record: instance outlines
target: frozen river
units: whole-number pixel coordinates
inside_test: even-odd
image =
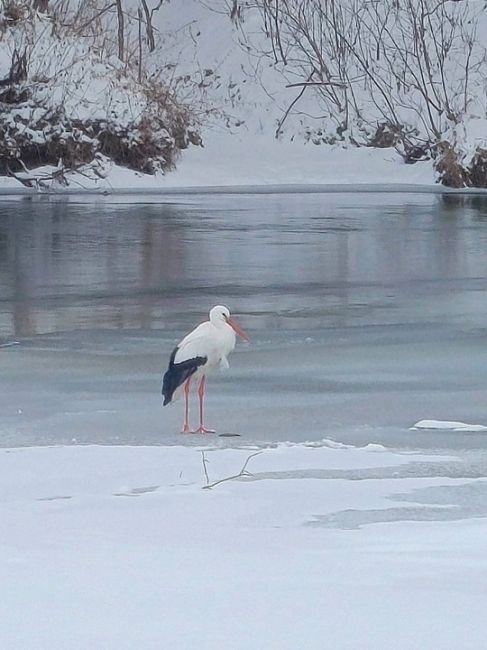
[[[212,378],[208,386],[207,419],[221,433],[238,433],[240,437],[204,438],[220,445],[330,439],[356,445],[379,443],[396,449],[464,449],[472,476],[483,475],[487,434],[409,430],[421,419],[453,420],[487,425],[487,198],[424,194],[196,195],[159,197],[17,198],[0,200],[0,404],[0,446],[88,443],[115,444],[163,444],[180,442],[181,402],[163,410],[160,395],[161,377],[174,344],[217,303],[227,304],[250,334],[252,343],[237,346],[228,372]],[[201,436],[186,436],[183,442],[201,444]]]
[[[487,198],[414,194],[221,195],[150,197],[21,198],[0,201],[0,581],[6,596],[0,602],[0,648],[48,650],[130,650],[134,648],[323,650],[323,638],[335,650],[368,647],[380,650],[422,648],[476,650],[485,646],[485,608],[487,513],[487,431],[410,430],[418,420],[455,420],[487,426]],[[161,377],[174,344],[217,303],[226,303],[252,337],[251,344],[238,344],[228,371],[209,380],[206,424],[229,436],[180,434],[182,403],[162,408]]]

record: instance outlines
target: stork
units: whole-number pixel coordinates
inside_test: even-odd
[[[209,311],[209,320],[202,323],[182,339],[171,354],[168,368],[163,378],[162,393],[164,398],[163,405],[167,405],[183,391],[185,400],[184,420],[182,433],[214,433],[214,430],[206,428],[204,424],[204,403],[206,376],[217,367],[224,369],[229,368],[228,356],[235,346],[237,333],[244,340],[249,341],[249,337],[231,317],[228,308],[219,304]],[[189,424],[189,397],[191,382],[199,382],[198,390],[199,402],[199,427],[192,431]]]

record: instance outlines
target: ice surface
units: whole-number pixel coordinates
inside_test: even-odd
[[[139,195],[130,202],[97,197],[87,200],[20,199],[0,202],[0,339],[1,347],[0,445],[64,444],[180,444],[181,403],[161,409],[160,384],[171,350],[180,338],[206,316],[205,311],[215,303],[228,304],[251,334],[251,345],[240,344],[230,358],[230,371],[210,377],[207,396],[208,423],[222,433],[240,436],[214,439],[218,445],[330,440],[353,445],[379,444],[388,447],[486,449],[483,432],[434,432],[409,428],[427,415],[442,420],[481,423],[485,421],[487,300],[485,294],[485,200],[408,194],[175,196],[168,199]],[[184,444],[201,444],[198,435]]]
[[[175,196],[165,202],[156,197],[136,196],[131,203],[95,197],[89,199],[0,201],[0,337],[1,347],[0,442],[3,446],[50,444],[180,444],[181,403],[161,409],[160,385],[170,352],[179,338],[205,317],[206,309],[216,303],[228,304],[251,334],[251,345],[238,345],[227,372],[210,377],[207,401],[208,422],[221,433],[241,435],[215,439],[214,444],[233,445],[329,439],[344,444],[412,448],[486,448],[483,433],[410,431],[411,424],[434,414],[437,419],[482,423],[485,418],[486,365],[485,328],[487,313],[485,294],[485,200],[417,195],[301,195]],[[201,444],[198,435],[184,443]]]

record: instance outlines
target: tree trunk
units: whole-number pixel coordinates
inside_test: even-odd
[[[124,18],[121,0],[114,0],[116,1],[118,20],[118,55],[120,60],[123,61],[124,59]]]
[[[145,15],[146,21],[146,30],[148,43],[149,47],[149,51],[152,52],[155,50],[155,41],[153,28],[152,23],[152,16],[149,10],[147,5],[146,0],[141,0],[141,1]]]

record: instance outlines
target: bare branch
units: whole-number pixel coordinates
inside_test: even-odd
[[[142,60],[143,56],[142,47],[142,12],[139,6],[138,11],[138,82],[141,83],[142,79]]]
[[[209,483],[209,478],[207,470],[207,463],[208,461],[205,456],[205,453],[202,449],[201,451],[202,456],[202,460],[207,486]]]
[[[303,95],[306,90],[307,85],[308,84],[304,83],[302,89],[296,97],[291,103],[286,110],[283,116],[278,123],[275,133],[275,138],[277,139],[281,133],[283,125],[286,120],[292,109]],[[292,86],[287,86],[290,87]]]
[[[207,484],[201,489],[211,489],[217,485],[221,484],[221,483],[237,479],[246,476],[252,476],[246,469],[249,462],[252,458],[262,453],[262,451],[259,451],[249,455],[246,460],[239,473],[216,481],[212,483],[209,483],[208,475],[206,471],[206,463],[208,462],[205,457],[202,451],[203,463]]]
[[[285,88],[291,88],[305,86],[334,86],[343,89],[347,88],[347,84],[339,82],[327,81],[305,81],[303,82],[299,82],[290,84],[286,84]]]

